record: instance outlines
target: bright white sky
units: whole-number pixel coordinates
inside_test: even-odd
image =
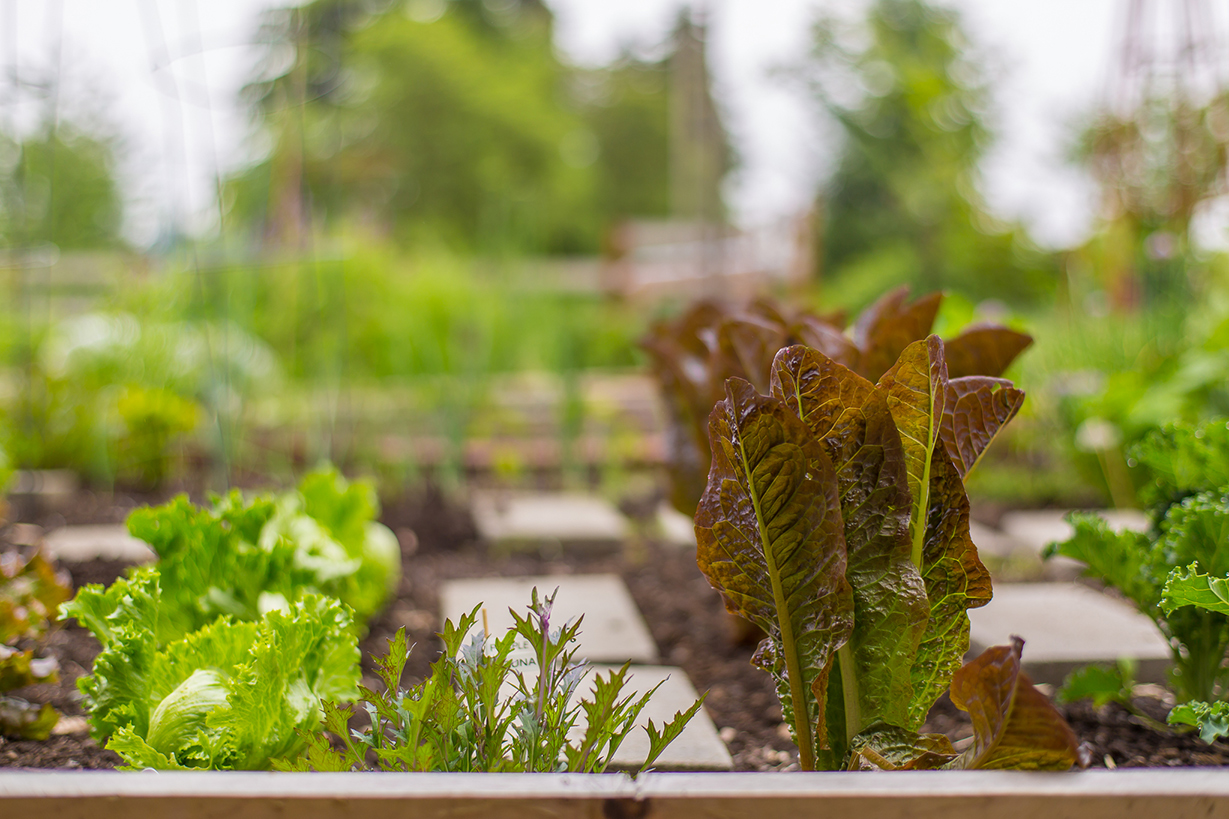
[[[256,21],[262,9],[283,3],[272,0],[52,0],[38,3],[0,0],[0,68],[27,81],[53,76],[61,34],[62,110],[85,112],[120,135],[124,146],[124,175],[130,201],[127,232],[135,241],[148,243],[174,220],[200,228],[209,226],[216,171],[235,167],[257,153],[235,94],[250,70]],[[1001,138],[984,165],[985,195],[1000,216],[1025,220],[1039,242],[1067,247],[1081,240],[1092,226],[1095,195],[1089,180],[1063,160],[1074,120],[1101,99],[1124,4],[1109,0],[945,0],[962,11],[975,45],[997,75],[994,126]],[[727,193],[740,220],[751,224],[807,206],[836,148],[799,92],[772,71],[806,53],[810,22],[818,10],[852,13],[862,0],[708,0],[711,58],[718,97],[744,165]],[[577,63],[600,64],[631,43],[651,46],[664,40],[685,0],[546,0],[556,13],[559,49]],[[29,127],[49,105],[28,95],[21,105],[0,102],[0,127]]]

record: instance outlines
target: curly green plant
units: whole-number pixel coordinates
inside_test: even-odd
[[[335,599],[309,593],[250,622],[222,616],[189,633],[168,636],[159,626],[174,599],[156,567],[143,567],[105,589],[96,585],[85,586],[62,612],[87,626],[102,645],[91,674],[79,680],[93,737],[123,758],[129,769],[267,769],[274,758],[294,757],[306,747],[305,734],[319,729],[321,699],[349,699],[357,693],[359,653],[349,611]]]
[[[1148,475],[1140,496],[1150,503],[1151,527],[1148,532],[1115,531],[1096,514],[1074,513],[1068,518],[1076,531],[1069,540],[1048,545],[1046,555],[1062,555],[1085,563],[1085,574],[1112,586],[1155,622],[1172,651],[1171,685],[1180,702],[1221,700],[1229,693],[1229,672],[1223,664],[1229,645],[1229,612],[1208,605],[1187,605],[1180,595],[1196,583],[1194,571],[1189,578],[1174,573],[1194,564],[1215,578],[1229,574],[1229,426],[1223,418],[1195,425],[1172,424],[1151,433],[1128,453]]]

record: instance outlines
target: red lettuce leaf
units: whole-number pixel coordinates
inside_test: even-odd
[[[1023,403],[1025,395],[1008,380],[981,376],[967,376],[949,379],[943,408],[940,435],[948,454],[963,480],[967,476],[1001,428],[1016,415]]]
[[[853,739],[850,757],[846,767],[850,770],[932,770],[944,767],[958,756],[949,739],[941,734],[922,734],[892,726],[877,725]]]
[[[755,660],[775,677],[786,721],[794,732],[804,769],[814,769],[816,757],[827,747],[824,716],[829,675],[837,651],[848,641],[853,625],[853,598],[845,577],[846,555],[836,476],[820,444],[781,401],[758,394],[749,383],[731,378],[726,385],[727,396],[714,410],[709,422],[713,459],[707,487],[696,514],[697,560],[699,567],[725,599],[727,609],[752,621],[769,635]]]
[[[1081,761],[1076,738],[1070,727],[1046,697],[1038,691],[1020,667],[1023,640],[1013,636],[1011,645],[991,647],[958,671],[952,680],[950,695],[954,705],[970,714],[974,733],[972,745],[946,767],[960,769],[1000,769],[1067,770]]]
[[[919,728],[936,700],[940,697],[968,651],[970,624],[966,610],[986,605],[992,596],[990,575],[980,560],[969,531],[969,502],[960,478],[945,451],[941,447],[933,455],[930,495],[921,571],[931,608],[929,621],[914,663],[912,675],[914,690],[908,727]]]
[[[949,388],[943,342],[934,335],[910,345],[877,385],[887,393],[889,407],[901,436],[912,503],[910,527],[912,559],[922,576],[930,606],[929,621],[912,668],[913,695],[905,728],[919,728],[934,701],[941,695],[970,645],[967,609],[984,605],[991,597],[990,578],[969,535],[969,504],[960,475],[942,444],[941,427]]]
[[[727,377],[739,377],[748,381],[762,393],[767,393],[770,368],[774,355],[785,345],[786,335],[783,327],[753,316],[739,316],[725,319],[718,328],[718,349],[722,357],[721,382]]]
[[[911,668],[930,612],[920,573],[911,561],[908,528],[911,499],[907,488],[903,447],[888,408],[886,396],[869,382],[815,350],[796,345],[779,352],[773,365],[772,393],[804,421],[833,464],[837,478],[848,558],[847,578],[854,594],[854,629],[849,645],[853,668],[846,668],[843,653],[840,685],[856,690],[856,709],[845,710],[846,732],[851,735],[876,722],[905,725],[912,693]]]
[[[1032,343],[1032,338],[1028,335],[995,325],[977,325],[965,329],[959,336],[946,342],[947,361],[949,374],[952,379],[976,375],[995,377],[1001,376],[1018,355]]]
[[[703,491],[709,467],[710,454],[707,439],[707,418],[713,406],[721,397],[721,383],[712,371],[717,326],[724,317],[722,309],[715,303],[704,301],[698,303],[673,322],[658,322],[641,342],[662,392],[668,418],[666,430],[667,467],[671,480],[671,502],[681,512],[692,516]]]
[[[814,318],[805,318],[791,328],[791,335],[801,343],[822,353],[829,358],[851,369],[857,369],[861,359],[861,353],[850,337],[845,334],[840,327]]]
[[[884,295],[861,314],[853,328],[853,342],[861,352],[861,359],[857,368],[859,373],[874,382],[897,361],[899,355],[913,342],[925,338],[930,331],[942,300],[942,292],[931,293],[907,304],[908,288],[901,286]]]

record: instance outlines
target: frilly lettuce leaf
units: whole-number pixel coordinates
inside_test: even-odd
[[[295,729],[311,732],[319,726],[321,698],[349,699],[357,692],[359,654],[349,612],[337,600],[306,594],[282,611],[273,610],[256,622],[237,622],[227,616],[162,647],[155,638],[164,605],[158,569],[146,566],[106,590],[88,589],[68,606],[65,615],[76,617],[97,635],[104,647],[96,659],[93,674],[79,681],[89,712],[92,735],[122,756],[130,767],[236,769],[267,768],[272,757],[293,757],[305,747]]]
[[[392,532],[374,520],[379,515],[379,503],[373,486],[367,481],[348,481],[332,468],[324,468],[304,477],[297,492],[288,494],[279,499],[276,512],[259,536],[262,548],[271,552],[279,541],[289,541],[295,548],[294,565],[313,576],[315,587],[324,593],[337,597],[354,609],[358,621],[364,622],[381,610],[396,589],[401,577],[400,546]]]
[[[301,600],[289,613],[273,612],[261,623],[261,631],[231,678],[228,708],[213,711],[208,718],[209,727],[222,733],[235,753],[228,766],[240,769],[267,769],[272,758],[295,758],[306,746],[298,731],[313,732],[320,724],[321,700],[348,701],[357,697],[360,653],[350,632],[350,615],[332,599],[312,595]]]
[[[197,507],[183,496],[161,506],[137,510],[128,519],[130,533],[151,545],[159,558],[161,605],[155,628],[157,646],[166,645],[224,616],[252,622],[309,592],[334,596],[355,610],[357,629],[384,606],[400,581],[400,547],[392,532],[372,519],[379,513],[374,490],[367,482],[348,482],[331,468],[307,475],[298,491],[284,494],[276,500],[262,497],[246,499],[236,491],[216,499],[210,508]],[[81,594],[74,615],[104,639],[110,629],[106,619],[117,609],[122,592],[106,593],[97,588]]]

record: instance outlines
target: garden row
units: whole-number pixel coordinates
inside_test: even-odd
[[[676,420],[708,432],[683,438],[674,501],[688,509],[696,474],[707,475],[695,519],[698,567],[727,605],[766,636],[752,660],[772,678],[803,769],[1068,768],[1081,760],[1072,731],[1022,670],[1022,642],[990,647],[966,664],[971,611],[990,602],[991,580],[973,539],[964,480],[1024,399],[1000,374],[1029,339],[1004,328],[974,327],[947,343],[927,332],[937,312],[937,298],[908,304],[900,292],[874,306],[846,336],[825,319],[759,304],[753,314],[728,316],[704,305],[660,332],[653,350]],[[375,664],[382,686],[359,686],[358,640],[399,584],[401,548],[392,533],[377,523],[373,488],[326,471],[310,475],[298,490],[275,498],[228,495],[201,509],[183,499],[132,514],[127,525],[159,558],[155,565],[132,570],[109,587],[85,587],[60,612],[89,628],[103,648],[82,684],[93,735],[135,767],[447,770],[603,770],[653,694],[620,697],[627,666],[593,679],[590,700],[576,701],[583,672],[571,647],[579,623],[551,621],[553,595],[531,590],[528,615],[516,613],[507,634],[490,632],[481,601],[443,626],[444,653],[408,692],[400,684],[409,650],[403,631]],[[1161,627],[1173,653],[1178,706],[1169,719],[1199,725],[1207,741],[1220,734],[1227,613],[1217,528],[1227,512],[1219,487],[1229,484],[1229,440],[1224,421],[1152,435],[1136,455],[1153,473],[1155,533],[1113,532],[1096,519],[1075,520],[1075,537],[1058,548],[1116,585]],[[10,639],[33,639],[65,595],[48,566],[36,558],[11,564],[12,586],[33,596],[16,607]],[[972,739],[959,753],[946,736],[921,730],[942,695],[971,715]],[[1104,699],[1129,699],[1130,683],[1121,670],[1077,676],[1069,685]],[[648,725],[647,767],[700,708],[697,701],[664,726]],[[45,736],[54,715],[12,703],[13,731]],[[5,652],[18,682],[33,682],[51,672],[29,650]],[[724,395],[705,419],[695,411],[719,385]],[[357,699],[363,719],[348,725]]]

